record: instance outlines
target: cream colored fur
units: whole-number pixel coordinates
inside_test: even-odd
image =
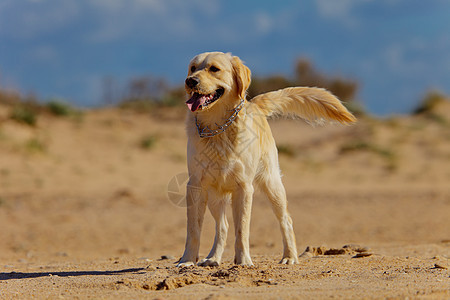
[[[338,99],[324,89],[300,87],[288,88],[263,94],[244,102],[244,106],[230,127],[223,132],[213,137],[201,138],[197,131],[196,120],[201,128],[215,129],[229,118],[232,109],[239,104],[241,98],[245,100],[246,92],[250,84],[250,71],[238,57],[218,52],[198,54],[190,63],[188,78],[195,78],[200,83],[195,87],[186,86],[187,93],[213,94],[218,88],[223,88],[225,92],[217,101],[188,114],[186,122],[188,138],[187,146],[189,181],[187,188],[187,235],[184,253],[177,266],[188,266],[198,262],[201,229],[204,215],[207,205],[216,223],[216,232],[213,246],[208,256],[197,264],[204,266],[215,266],[220,264],[226,241],[228,229],[228,224],[225,213],[227,205],[231,202],[235,236],[235,264],[252,265],[249,248],[250,221],[254,188],[259,188],[267,195],[281,228],[284,250],[280,263],[293,264],[298,261],[295,237],[291,218],[287,210],[286,192],[281,180],[277,150],[267,119],[270,115],[295,115],[312,122],[328,121],[349,124],[355,122],[356,118],[344,107]]]

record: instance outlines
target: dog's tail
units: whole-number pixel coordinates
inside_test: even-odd
[[[258,106],[261,112],[268,117],[275,115],[294,115],[302,118],[309,122],[318,123],[322,123],[325,121],[337,121],[343,124],[350,124],[356,122],[355,116],[348,111],[336,97],[326,90],[319,88],[297,87],[292,87],[262,94],[251,99],[250,101]]]

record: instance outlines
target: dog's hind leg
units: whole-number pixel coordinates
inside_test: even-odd
[[[285,189],[282,183],[280,173],[273,171],[270,175],[265,177],[261,183],[261,186],[270,201],[272,205],[272,208],[280,225],[283,239],[283,247],[284,245],[283,257],[280,263],[285,264],[293,264],[298,262],[295,237],[292,220],[287,210],[287,199]]]
[[[187,186],[186,201],[187,199],[187,233],[185,249],[184,253],[177,265],[179,267],[190,266],[195,264],[198,260],[200,240],[201,230],[205,212],[207,199],[207,194],[196,185],[191,182]]]
[[[220,264],[222,256],[225,246],[227,237],[228,229],[228,224],[225,212],[228,201],[229,194],[224,199],[220,197],[216,194],[213,195],[215,196],[209,195],[208,203],[208,207],[211,213],[215,220],[216,225],[215,228],[216,232],[213,246],[208,256],[199,263],[200,266],[217,266]]]

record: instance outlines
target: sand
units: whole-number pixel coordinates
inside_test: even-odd
[[[393,117],[383,120],[362,118],[356,126],[329,126],[312,128],[297,120],[270,121],[280,152],[280,162],[300,254],[310,247],[297,265],[278,265],[282,251],[281,234],[268,202],[258,191],[254,199],[251,228],[251,252],[255,267],[233,266],[234,233],[230,230],[223,263],[218,267],[175,268],[175,263],[185,249],[185,208],[173,198],[169,199],[168,190],[182,195],[184,191],[169,184],[175,176],[186,176],[184,112],[167,110],[144,114],[112,108],[84,112],[82,116],[59,117],[41,114],[35,127],[8,119],[10,107],[0,105],[0,299],[104,298],[195,299],[400,298],[450,299],[450,141],[449,110],[446,102],[439,110],[440,117],[420,116]],[[199,256],[205,257],[213,243],[214,226],[212,218],[207,212]]]

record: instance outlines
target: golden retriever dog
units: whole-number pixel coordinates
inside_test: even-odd
[[[276,115],[295,115],[309,122],[335,121],[345,124],[353,123],[357,120],[341,103],[337,98],[327,91],[319,88],[297,87],[287,88],[259,95],[250,100],[246,100],[246,92],[251,82],[251,72],[239,58],[228,53],[212,52],[196,55],[189,64],[188,75],[185,82],[185,89],[190,98],[186,101],[189,111],[186,123],[188,139],[187,150],[189,179],[186,192],[187,210],[187,235],[184,253],[178,262],[179,267],[197,264],[201,266],[216,266],[220,264],[227,237],[228,224],[225,212],[227,205],[231,202],[235,236],[235,264],[251,266],[252,262],[249,250],[249,238],[252,201],[255,187],[259,188],[267,195],[281,228],[284,249],[281,264],[293,264],[298,262],[296,244],[292,221],[287,209],[286,193],[281,178],[276,145],[266,118]],[[206,205],[216,222],[216,231],[213,246],[206,258],[198,262],[201,231]]]

